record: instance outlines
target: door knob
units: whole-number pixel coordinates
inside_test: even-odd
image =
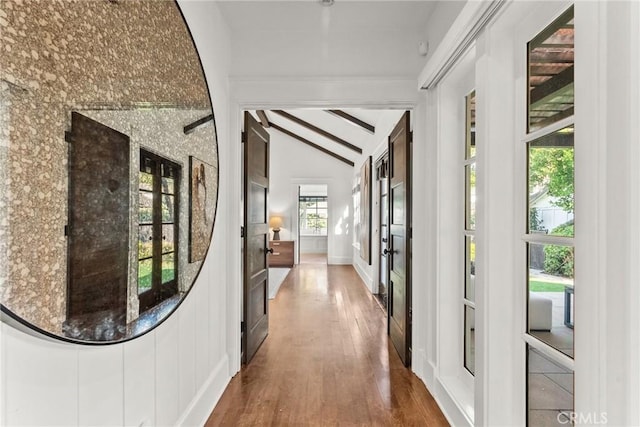
[[[264,251],[267,253],[273,254],[274,251],[273,248],[268,248]]]

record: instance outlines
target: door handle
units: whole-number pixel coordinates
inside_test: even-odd
[[[267,253],[273,254],[274,252],[273,248],[266,248],[265,251]]]
[[[383,256],[386,256],[390,254],[395,254],[399,252],[394,250],[389,250],[385,248],[383,251]]]

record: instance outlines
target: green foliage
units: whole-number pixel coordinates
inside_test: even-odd
[[[552,282],[539,281],[535,280],[529,280],[529,290],[533,292],[564,292],[565,287],[562,283]]]
[[[574,264],[573,247],[550,245],[546,245],[544,248],[545,256],[544,269],[547,274],[554,274],[573,278]],[[571,221],[556,228],[550,233],[561,236],[573,236],[574,228],[573,222]]]
[[[152,278],[152,268],[151,263],[142,262],[139,263],[138,276],[138,287],[139,293],[147,290],[151,288]],[[169,262],[163,262],[162,269],[162,283],[169,282],[175,278],[175,267],[173,261]]]
[[[139,182],[140,188],[151,190],[153,189],[153,174],[142,172],[140,172],[139,176],[140,184]]]
[[[535,192],[535,188],[548,187],[548,194],[556,199],[552,204],[568,212],[573,212],[574,208],[574,149],[562,148],[532,147],[529,151],[529,185],[530,194]]]
[[[529,229],[533,231],[543,231],[545,230],[543,226],[542,225],[542,220],[539,213],[538,209],[534,207],[531,207],[529,213]]]
[[[139,223],[151,223],[152,221],[152,208],[148,207],[142,207],[142,205],[139,209]]]
[[[138,244],[138,257],[139,259],[151,257],[153,253],[153,245],[152,241],[144,242],[139,241]]]

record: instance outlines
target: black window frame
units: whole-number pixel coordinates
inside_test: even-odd
[[[138,269],[141,261],[152,260],[151,287],[141,293],[136,281],[136,287],[138,291],[139,307],[139,313],[143,313],[178,293],[179,261],[178,243],[179,239],[179,228],[180,188],[182,168],[180,164],[141,148],[139,173],[150,173],[153,177],[152,190],[144,189],[138,184],[138,194],[145,193],[152,194],[152,217],[150,222],[141,222],[138,212],[138,228],[152,226],[152,255],[140,258],[138,251]],[[164,256],[173,254],[174,271],[173,279],[163,283],[162,270]],[[173,225],[173,247],[171,251],[163,251],[163,227],[167,225]],[[163,220],[162,203],[162,198],[168,196],[173,197],[173,218],[169,221]],[[173,192],[162,189],[162,178],[173,178]],[[139,274],[135,277],[139,279]]]

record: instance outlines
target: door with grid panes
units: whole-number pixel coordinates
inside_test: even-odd
[[[137,283],[140,314],[178,293],[178,232],[179,202],[178,198],[181,168],[178,164],[147,151],[140,150],[138,230],[138,279]]]
[[[523,240],[526,247],[526,297],[527,323],[524,338],[527,345],[527,425],[561,425],[569,423],[574,409],[573,389],[574,321],[574,159],[574,28],[573,6],[554,18],[549,19],[526,45],[527,53],[527,88],[526,128],[520,142],[526,152],[526,208],[521,214],[526,216],[526,227]]]

